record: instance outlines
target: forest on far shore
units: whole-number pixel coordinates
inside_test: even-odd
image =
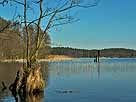
[[[79,49],[67,47],[54,47],[52,48],[51,49],[51,50],[50,54],[55,55],[66,55],[71,57],[78,58],[84,57],[93,58],[97,56],[98,49],[97,51],[97,49],[91,50],[83,49]],[[112,57],[125,58],[135,58],[136,56],[136,50],[131,49],[119,48],[110,48],[108,49],[104,49],[100,50],[100,57],[107,57],[114,58]]]
[[[26,35],[23,35],[24,31],[24,28],[21,29],[20,26],[20,24],[16,24],[15,26],[11,26],[7,27],[7,29],[2,32],[0,32],[0,59],[17,59],[24,58],[24,50],[23,47],[25,42],[26,44]],[[70,57],[79,58],[84,57],[93,58],[97,56],[98,49],[91,50],[87,49],[79,49],[67,47],[51,47],[51,40],[49,35],[48,33],[45,37],[45,38],[40,49],[40,50],[38,58],[45,59],[43,58],[47,58],[48,55],[65,55]],[[100,52],[100,57],[109,57],[128,58],[132,58],[136,57],[136,50],[132,49],[118,48],[110,48],[108,49],[101,49]],[[8,24],[10,23],[14,24],[14,22],[9,21],[1,17],[0,18],[0,28],[4,27]],[[36,35],[35,30],[36,28],[34,26],[30,26],[28,30],[30,32],[33,34],[32,39],[33,40],[34,40]],[[34,44],[30,47],[33,48]],[[21,38],[25,39],[24,40],[24,43],[23,40]]]

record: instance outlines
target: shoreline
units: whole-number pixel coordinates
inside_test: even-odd
[[[58,61],[62,61],[75,59],[73,58],[68,56],[62,55],[49,55],[47,58],[43,59],[38,59],[38,62],[45,62]],[[26,62],[26,59],[2,59],[4,60],[0,60],[0,62]]]
[[[62,55],[58,55],[56,56],[55,54],[55,57],[53,57],[42,59],[38,59],[38,62],[48,62],[61,61],[69,61],[74,59],[78,59],[77,58],[73,58],[68,56]],[[26,62],[26,59],[1,59],[0,62],[20,62],[21,63]],[[130,58],[120,58],[116,57],[112,58],[108,57],[102,57],[99,59],[132,59]],[[132,58],[135,59],[136,59],[136,58]],[[95,59],[94,57],[93,59]]]

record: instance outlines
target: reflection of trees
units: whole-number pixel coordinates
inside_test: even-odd
[[[49,66],[48,62],[42,62],[41,65],[41,69],[43,77],[43,78],[45,81],[46,85],[48,85],[49,73]]]
[[[44,93],[41,93],[37,95],[26,95],[28,96],[27,100],[28,99],[26,102],[42,102],[42,100],[44,97]]]
[[[15,77],[16,72],[18,69],[18,67],[19,69],[21,65],[18,63],[0,63],[0,98],[6,97],[11,95],[11,92],[10,94],[8,90],[3,90],[3,86],[2,83],[3,81],[6,86],[7,87],[12,83]]]
[[[44,92],[42,92],[38,94],[27,94],[24,96],[22,96],[20,95],[18,100],[15,102],[19,102],[17,101],[22,102],[42,102],[42,100],[44,97]]]
[[[60,75],[65,74],[63,75],[70,74],[68,75],[73,74],[79,74],[84,72],[85,73],[93,71],[92,70],[92,64],[90,63],[81,63],[67,62],[52,62],[51,65],[52,68],[50,69],[52,73],[56,73],[58,75],[62,74]]]
[[[136,63],[110,63],[104,62],[100,63],[82,62],[66,61],[67,62],[63,61],[65,62],[54,62],[50,63],[51,67],[51,69],[50,70],[52,75],[61,76],[65,76],[69,75],[67,76],[82,74],[86,73],[84,74],[91,76],[95,78],[99,78],[98,79],[103,76],[104,73],[110,73],[114,75],[119,75],[120,73],[129,72],[135,72],[136,70],[135,65],[136,67]]]
[[[101,72],[100,67],[100,63],[98,61],[97,65],[98,63],[97,67],[98,71],[97,69],[98,75],[98,79],[100,79],[100,70]]]
[[[12,83],[15,77],[15,75],[17,71],[21,66],[19,63],[0,63],[0,86],[1,86],[1,82],[4,81],[4,83],[8,86]],[[0,88],[1,90],[1,87]]]
[[[15,73],[17,72],[18,68],[22,67],[21,66],[21,64],[17,63],[0,63],[0,98],[5,98],[3,97],[11,96],[11,92],[10,94],[9,90],[6,90],[2,91],[2,87],[3,88],[1,84],[2,82],[3,80],[4,82],[8,88],[9,86],[12,82],[13,82],[15,77]],[[39,93],[41,94],[31,95],[33,94],[29,95],[28,94],[24,96],[20,95],[19,99],[17,99],[21,101],[19,102],[42,102],[42,100],[44,96],[44,92]],[[41,69],[43,77],[45,81],[46,85],[48,85],[49,70],[49,66],[48,63],[43,62],[42,64],[41,62]],[[0,101],[1,102],[1,99]]]
[[[133,71],[132,72],[136,70],[135,65],[136,67],[136,63],[104,63],[106,62],[102,63],[90,63],[86,62],[88,63],[84,62],[83,63],[81,62],[76,62],[72,61],[74,62],[70,61],[72,62],[68,61],[70,62],[53,62],[50,64],[52,68],[50,69],[52,73],[58,73],[66,75],[67,74],[79,74],[84,72],[85,73],[99,73],[99,75],[101,71],[101,73],[104,72],[129,72]]]
[[[127,63],[123,62],[119,62],[117,63],[101,63],[101,72],[110,72],[115,73],[119,72],[117,73],[128,72],[135,72],[136,70],[135,65],[136,67],[136,63]]]

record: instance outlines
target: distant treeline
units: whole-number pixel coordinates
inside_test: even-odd
[[[25,47],[23,46],[26,46],[26,42],[27,38],[24,31],[24,27],[23,29],[20,24],[17,24],[15,23],[17,22],[9,21],[1,17],[0,18],[0,32],[1,30],[0,35],[0,60],[5,59],[17,59],[24,58],[24,56],[26,56],[24,52],[27,50],[23,48]],[[44,39],[41,45],[38,58],[46,58],[46,57],[49,53],[50,52],[50,48],[51,40],[49,34],[46,34],[46,36],[44,36]],[[28,28],[28,32],[30,33],[32,37],[31,36],[32,43],[30,49],[31,47],[31,51],[35,49],[32,48],[35,48],[35,40],[36,32],[36,28],[33,27],[35,26],[29,26]],[[2,31],[2,29],[1,28],[5,27],[7,28]],[[14,22],[16,25],[13,26]],[[8,25],[10,26],[7,26]]]
[[[82,57],[86,57],[93,58],[97,56],[97,54],[98,50],[94,50],[80,49],[65,47],[54,47],[52,48],[50,53],[54,55],[65,55],[78,58]],[[131,49],[119,48],[110,48],[108,49],[104,49],[100,50],[100,57],[112,57],[110,58],[114,57],[123,58],[127,58],[136,57],[136,50]]]

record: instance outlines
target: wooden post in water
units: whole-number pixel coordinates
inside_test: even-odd
[[[99,57],[100,59],[100,50],[98,50],[97,55],[97,62],[100,62]]]

